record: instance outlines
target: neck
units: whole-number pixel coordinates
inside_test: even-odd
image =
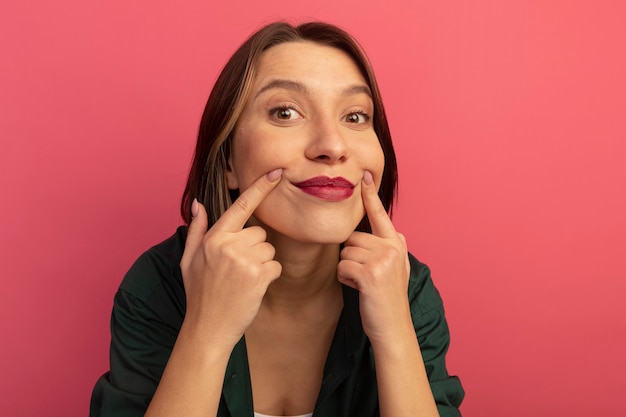
[[[341,286],[336,277],[336,271],[339,258],[340,244],[329,244],[307,243],[294,241],[265,226],[268,234],[267,241],[273,244],[276,250],[275,258],[282,266],[281,276],[270,285],[264,298],[264,304],[271,309],[301,309],[311,302],[330,296],[336,296]]]

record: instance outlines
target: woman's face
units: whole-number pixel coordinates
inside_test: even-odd
[[[352,233],[364,215],[361,193],[361,181],[365,170],[371,171],[376,184],[380,184],[384,166],[384,156],[373,126],[373,104],[368,86],[352,59],[339,49],[311,42],[289,42],[274,46],[264,52],[260,59],[249,97],[242,114],[235,128],[226,178],[229,188],[243,191],[262,175],[276,168],[283,168],[282,180],[259,206],[253,215],[256,220],[288,238],[303,242],[328,243],[342,243]]]

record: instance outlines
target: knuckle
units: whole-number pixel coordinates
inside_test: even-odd
[[[249,266],[249,270],[250,276],[255,277],[260,277],[262,274],[262,265],[258,263],[251,263]]]
[[[247,227],[247,228],[250,232],[255,234],[258,240],[263,241],[265,241],[267,237],[267,233],[265,229],[264,229],[260,226],[249,226],[251,227]]]
[[[282,271],[282,265],[277,261],[272,261],[268,263],[268,272],[269,278],[274,279],[278,278],[281,275]]]
[[[374,280],[378,280],[380,277],[384,277],[385,276],[385,272],[388,270],[386,264],[385,264],[381,262],[373,265],[369,268],[369,274],[370,279]]]
[[[387,213],[384,208],[385,207],[379,206],[377,206],[372,210],[372,214],[375,218],[380,219],[387,217]]]
[[[346,262],[345,260],[342,260],[338,262],[337,267],[337,275],[342,276],[345,272],[345,268]]]
[[[230,241],[231,242],[226,242],[220,246],[220,256],[230,259],[237,259],[239,256],[239,252],[234,242]]]
[[[271,244],[267,242],[264,242],[263,247],[267,253],[267,257],[271,259],[273,259],[275,255],[276,251],[274,246]]]
[[[235,202],[232,206],[233,210],[238,214],[245,215],[252,212],[253,208],[253,207],[250,201],[244,196],[240,196]]]

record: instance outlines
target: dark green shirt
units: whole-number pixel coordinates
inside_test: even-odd
[[[156,389],[175,342],[185,314],[185,294],[179,263],[183,252],[187,229],[181,226],[172,237],[144,253],[135,263],[125,277],[115,297],[111,323],[110,370],[98,380],[92,394],[90,417],[142,417]],[[379,416],[374,357],[370,343],[363,331],[360,318],[358,292],[344,285],[343,292],[344,304],[324,368],[323,378],[313,417],[372,417]],[[458,377],[448,376],[444,358],[449,345],[449,333],[440,296],[433,284],[426,266],[410,255],[411,271],[409,286],[409,297],[412,318],[433,393],[442,417],[461,416],[458,408],[465,395]],[[252,394],[245,342],[243,337],[233,350],[226,371],[218,417],[253,417]]]

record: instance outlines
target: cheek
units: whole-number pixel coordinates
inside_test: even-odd
[[[378,160],[376,177],[380,178],[379,179],[379,184],[382,179],[382,177],[384,170],[385,165],[384,156],[381,149],[379,160],[378,158]]]
[[[259,178],[274,169],[282,167],[284,161],[283,151],[271,137],[269,138],[261,132],[249,130],[238,130],[238,135],[235,140],[232,153],[232,157],[234,174],[239,182],[240,190],[244,190]]]
[[[374,178],[375,183],[379,185],[381,181],[385,165],[385,160],[382,148],[376,138],[376,143],[369,147],[368,146],[365,153],[362,158],[363,164],[363,168],[370,171]]]
[[[237,178],[241,189],[245,189],[252,182],[251,178],[253,178],[258,167],[258,159],[259,143],[253,139],[257,136],[254,130],[250,128],[250,124],[244,122],[235,129],[233,140],[231,153],[232,163],[232,167],[234,174]]]

